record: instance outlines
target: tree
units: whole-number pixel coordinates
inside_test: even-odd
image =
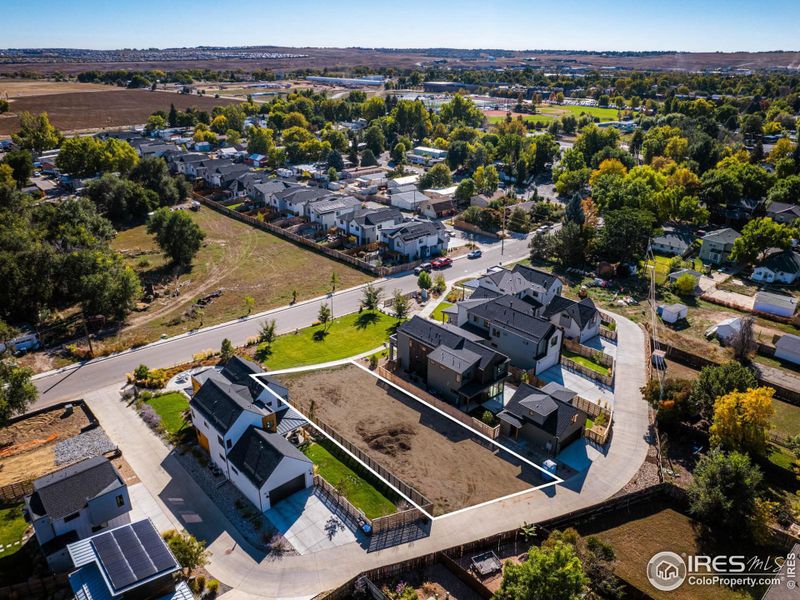
[[[712,417],[716,400],[720,397],[735,391],[743,392],[747,390],[758,386],[757,380],[752,370],[734,361],[722,365],[705,367],[701,371],[693,386],[690,401],[695,411],[708,419]]]
[[[383,290],[380,288],[375,288],[372,284],[368,284],[363,290],[362,295],[361,305],[363,309],[374,312],[379,309],[380,300]]]
[[[477,188],[474,182],[471,178],[464,178],[458,185],[454,194],[454,198],[458,205],[468,205],[471,199],[477,192]]]
[[[362,153],[360,165],[363,167],[376,166],[378,162],[373,152],[367,147]]]
[[[17,134],[12,135],[13,143],[23,149],[32,150],[38,153],[58,147],[63,139],[63,135],[50,122],[47,113],[41,113],[38,115],[33,115],[28,112],[22,112],[19,117],[20,121],[20,129]]]
[[[663,422],[677,422],[683,420],[691,415],[691,407],[688,401],[692,391],[692,384],[690,380],[675,378],[666,378],[662,384],[656,379],[650,380],[641,390],[643,397],[657,412],[658,419]]]
[[[446,290],[447,286],[445,278],[442,273],[437,273],[433,278],[432,284],[432,288],[431,288],[434,293],[441,294]]]
[[[161,206],[169,206],[183,202],[190,193],[190,186],[182,176],[171,177],[165,160],[159,157],[149,157],[141,160],[131,171],[129,178],[157,194]]]
[[[379,156],[383,151],[385,147],[385,137],[381,128],[376,125],[372,125],[365,130],[364,135],[364,143],[366,144],[366,148],[372,151],[375,156]]]
[[[156,242],[162,250],[173,262],[177,267],[188,267],[200,248],[205,235],[200,228],[189,215],[182,211],[172,211],[167,208],[160,208],[150,217],[147,224],[147,232],[155,236]]]
[[[9,165],[4,163],[0,163],[0,186],[16,186],[17,182],[15,181],[14,176],[13,169]]]
[[[735,332],[728,343],[733,353],[735,359],[740,362],[744,362],[748,361],[756,346],[754,331],[754,319],[748,316],[746,317],[741,317],[741,325],[739,331]]]
[[[176,127],[178,120],[177,111],[174,105],[171,102],[170,108],[167,119],[168,125],[171,127]]]
[[[408,316],[410,309],[410,304],[408,299],[400,289],[395,289],[393,296],[392,305],[395,316],[399,321],[405,320]]]
[[[194,570],[203,566],[207,563],[208,557],[204,542],[198,540],[193,536],[185,532],[180,532],[173,530],[168,530],[162,534],[163,539],[165,540],[170,550],[180,565],[185,571],[185,575],[190,576]]]
[[[488,166],[479,166],[475,171],[473,175],[473,179],[479,192],[490,197],[497,190],[499,183],[499,175],[496,168],[492,165]]]
[[[159,207],[159,199],[155,192],[146,189],[136,182],[110,174],[105,174],[99,179],[91,182],[86,189],[86,195],[94,204],[99,212],[111,221],[116,227],[121,228],[143,222],[149,213]]]
[[[607,211],[604,216],[604,224],[600,230],[597,242],[597,252],[604,258],[610,262],[631,261],[636,262],[642,259],[646,251],[655,220],[654,214],[640,209],[623,208],[618,210]]]
[[[2,161],[12,169],[12,176],[18,187],[23,187],[27,185],[28,180],[31,176],[33,172],[33,163],[31,153],[25,150],[15,150],[7,153]]]
[[[531,238],[529,244],[531,261],[543,260],[547,260],[553,252],[551,252],[553,245],[553,235],[542,232],[536,232]]]
[[[276,323],[275,319],[262,321],[258,337],[259,342],[271,345],[275,340],[277,336],[276,329]]]
[[[29,368],[19,366],[12,360],[0,360],[0,427],[4,427],[13,416],[24,413],[27,409],[38,397],[38,391],[31,379],[33,373]]]
[[[250,315],[255,305],[255,299],[251,296],[248,295],[243,298],[243,304],[247,315]]]
[[[718,398],[715,402],[713,420],[710,430],[712,446],[720,447],[724,449],[745,452],[755,455],[763,455],[767,447],[768,433],[771,427],[771,419],[773,415],[772,400],[775,391],[772,387],[749,388],[746,392],[732,392]]]
[[[227,338],[223,338],[220,349],[220,359],[222,363],[227,363],[234,355],[234,348],[232,342]]]
[[[751,220],[743,227],[741,236],[734,241],[730,257],[741,264],[751,264],[756,261],[764,258],[766,251],[773,248],[786,249],[791,248],[792,240],[796,233],[792,227],[782,223],[777,223],[767,216]]]
[[[247,131],[248,141],[247,152],[253,154],[261,154],[265,156],[269,156],[270,152],[274,149],[273,130],[265,127],[252,126]]]
[[[167,125],[167,120],[160,114],[153,114],[148,117],[145,126],[145,131],[149,132],[153,132],[159,130],[165,129]]]
[[[584,572],[581,562],[572,546],[562,541],[556,541],[550,545],[540,548],[533,545],[528,552],[528,556],[524,562],[517,564],[510,562],[504,567],[502,583],[494,598],[498,600],[532,600],[543,598],[550,600],[573,600],[582,596],[589,581]]]
[[[587,230],[582,229],[577,223],[569,222],[563,225],[560,230],[550,236],[550,240],[551,244],[549,248],[550,252],[561,265],[565,267],[581,266],[585,264],[588,244],[589,240]]]
[[[418,185],[421,190],[428,189],[438,189],[448,187],[452,182],[452,178],[450,170],[446,163],[438,163],[432,167],[424,174],[419,179]]]
[[[677,278],[673,286],[677,294],[681,296],[692,296],[697,288],[697,279],[695,276],[688,274],[684,274]]]
[[[330,307],[327,303],[322,303],[319,309],[317,319],[322,326],[323,324],[323,330],[327,332],[328,325],[332,319],[332,315]]]
[[[332,169],[337,172],[344,170],[344,162],[342,156],[339,151],[334,149],[328,154],[327,163],[329,167],[329,170]]]
[[[508,229],[515,232],[522,233],[527,233],[530,228],[530,218],[527,212],[517,205],[512,211],[508,223]]]
[[[747,455],[736,452],[727,453],[715,448],[708,454],[700,458],[693,473],[693,480],[688,490],[691,514],[699,521],[713,530],[717,529],[721,534],[742,535],[752,531],[757,524],[753,522],[753,515],[758,513],[757,508],[760,500],[759,489],[763,478],[760,470],[752,463]]]
[[[417,284],[418,282],[418,287],[422,290],[429,290],[432,286],[432,279],[430,275],[427,271],[423,271],[419,274]]]
[[[583,226],[585,219],[582,203],[582,198],[580,194],[576,193],[572,197],[566,207],[564,217],[564,222],[570,222],[575,223],[580,226]]]

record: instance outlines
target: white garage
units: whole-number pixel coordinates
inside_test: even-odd
[[[313,485],[313,464],[308,458],[280,434],[267,432],[261,429],[250,426],[228,454],[230,469],[230,480],[249,500],[263,512],[269,509],[277,503],[297,492]]]

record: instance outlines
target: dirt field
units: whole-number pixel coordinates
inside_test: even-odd
[[[21,421],[0,430],[0,486],[35,478],[53,471],[56,467],[55,462],[54,447],[58,442],[78,435],[90,422],[82,410],[76,409],[69,417],[63,417],[64,409],[56,409]]]
[[[48,91],[38,95],[27,95],[11,101],[11,111],[0,117],[0,135],[7,135],[17,131],[19,123],[18,113],[25,111],[33,113],[47,112],[52,123],[62,131],[70,131],[140,124],[145,123],[149,115],[158,110],[168,111],[172,102],[180,111],[190,107],[210,111],[214,106],[232,103],[236,100],[156,91],[120,89],[106,86],[92,86],[92,91],[57,93],[51,87],[62,84],[51,83]],[[77,84],[64,84],[67,90],[74,89]],[[0,83],[1,91],[7,83]],[[98,87],[104,87],[106,91],[94,89]]]
[[[10,100],[22,97],[81,92],[103,92],[112,91],[118,88],[106,85],[86,83],[33,80],[12,80],[0,79],[0,97],[6,97]]]
[[[376,378],[353,365],[335,369],[312,371],[280,378],[289,387],[289,401],[306,414],[313,413],[312,418],[324,422],[376,460],[399,478],[419,491],[434,504],[433,515],[440,515],[491,500],[541,484],[537,470],[501,452],[493,452],[477,442],[478,438],[463,426],[450,420],[394,389],[383,384]]]

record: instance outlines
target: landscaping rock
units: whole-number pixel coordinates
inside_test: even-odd
[[[88,458],[105,454],[117,449],[100,426],[94,429],[57,443],[54,450],[56,465],[63,465],[70,464]]]

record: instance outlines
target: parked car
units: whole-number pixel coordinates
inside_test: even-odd
[[[433,264],[429,262],[425,262],[417,266],[414,270],[414,274],[417,275],[421,274],[423,271],[427,272],[431,272],[433,268]]]
[[[482,251],[479,249],[475,249],[471,251],[467,254],[468,259],[473,259],[480,258],[482,255]]]
[[[445,257],[440,257],[433,260],[431,264],[434,269],[440,269],[448,267],[452,265],[452,259]]]

